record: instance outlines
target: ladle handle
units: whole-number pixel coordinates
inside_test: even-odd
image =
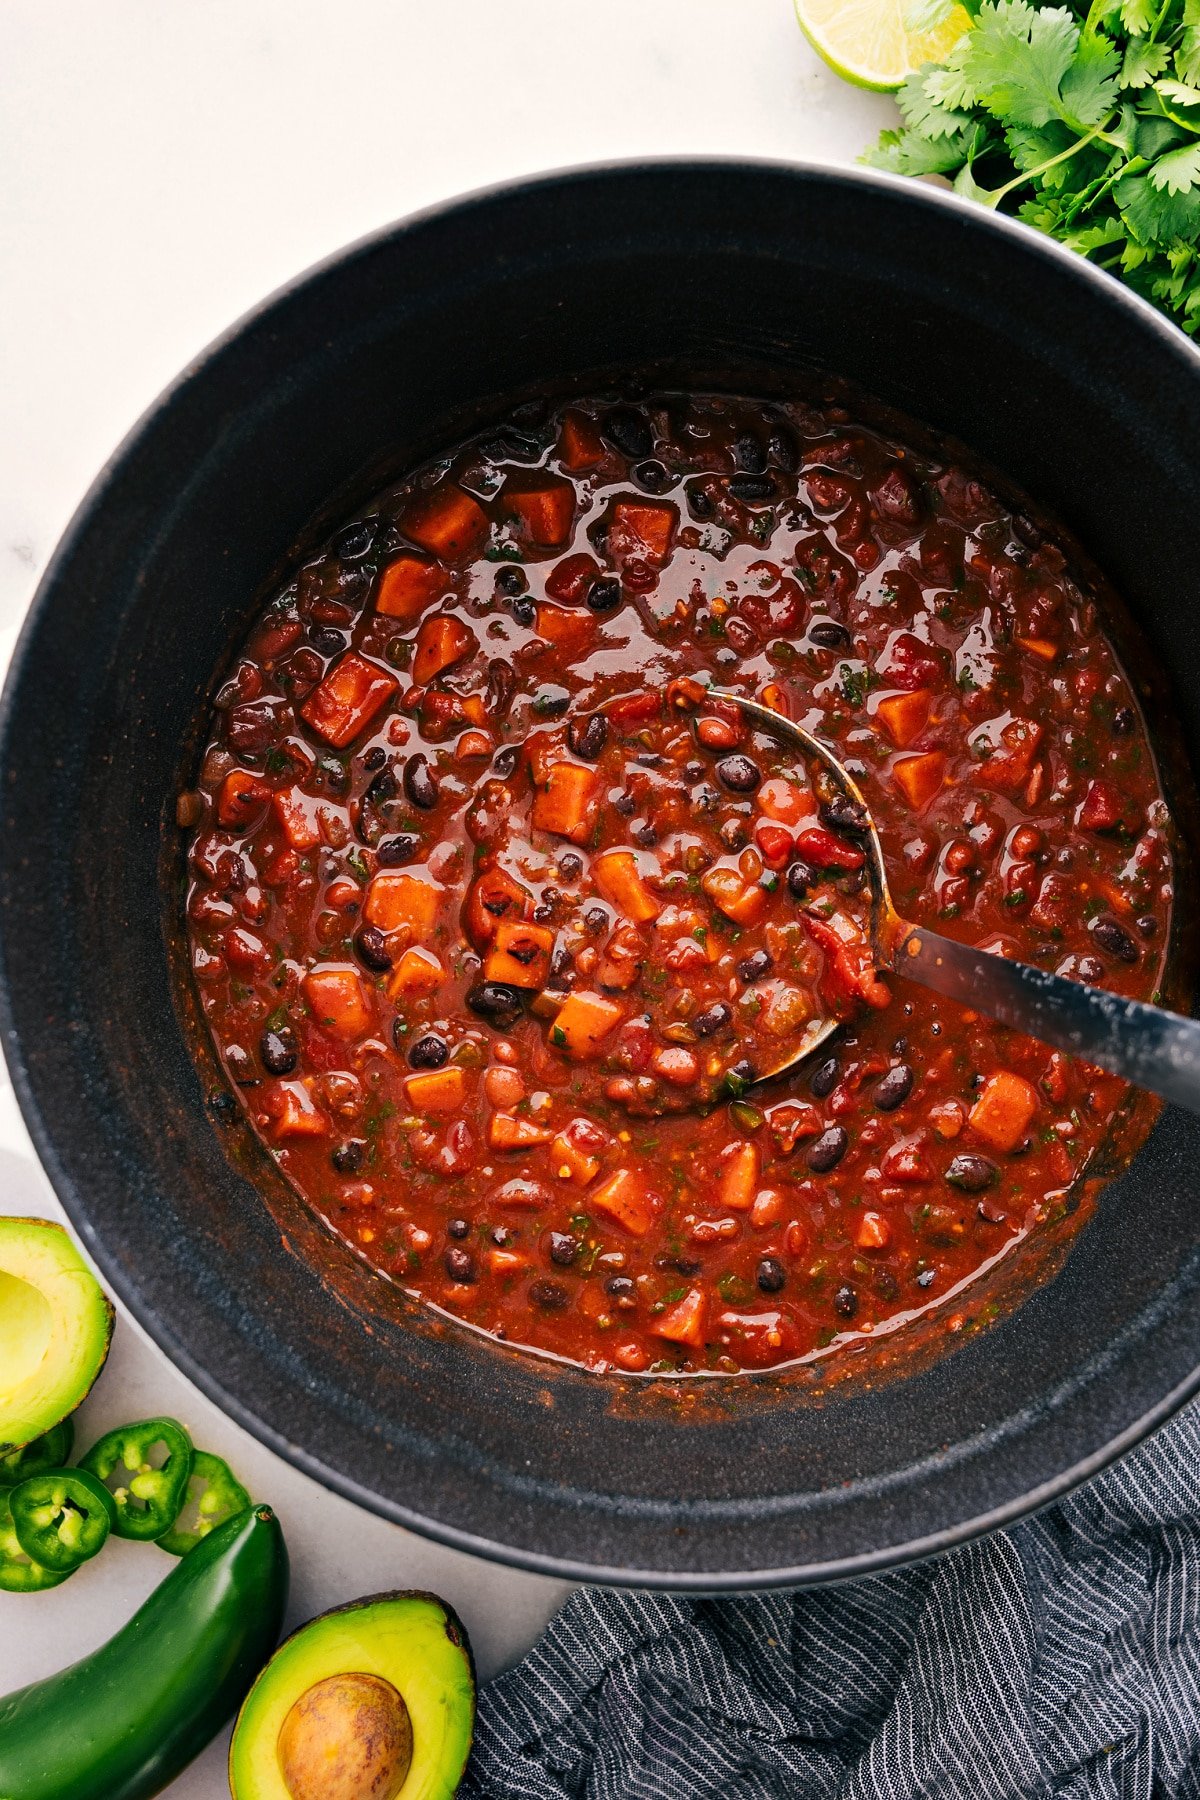
[[[921,927],[908,927],[893,962],[896,972],[1051,1046],[1094,1063],[1196,1113],[1200,1113],[1200,1021],[1051,974],[1033,966],[951,940]]]

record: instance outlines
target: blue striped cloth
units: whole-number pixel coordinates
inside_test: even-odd
[[[714,1601],[589,1589],[575,1593],[525,1660],[482,1691],[477,1737],[464,1793],[476,1800],[888,1800],[1166,1800],[1200,1795],[1200,1409],[1193,1406],[1125,1460],[1064,1501],[1012,1529],[923,1564],[836,1587]]]

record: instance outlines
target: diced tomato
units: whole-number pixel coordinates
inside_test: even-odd
[[[593,879],[601,894],[628,918],[636,922],[647,922],[657,918],[663,910],[662,904],[645,883],[638,866],[634,851],[618,849],[607,851],[596,858],[592,866]]]
[[[993,1148],[1003,1152],[1010,1152],[1016,1149],[1025,1137],[1039,1105],[1037,1092],[1028,1081],[1008,1070],[1001,1070],[989,1079],[969,1115],[969,1124],[973,1131]]]
[[[877,1212],[869,1210],[862,1214],[855,1233],[855,1244],[859,1249],[871,1251],[883,1250],[888,1247],[891,1237],[891,1229],[886,1217]]]
[[[875,716],[895,747],[901,749],[908,748],[928,725],[933,695],[926,689],[916,689],[910,692],[879,697],[875,707]]]
[[[361,977],[355,968],[346,966],[323,966],[309,971],[302,980],[302,991],[316,1022],[322,1030],[338,1038],[349,1041],[365,1035],[374,1021],[370,999]]]
[[[485,958],[484,973],[486,979],[533,991],[544,987],[549,976],[551,959],[555,941],[555,933],[546,927],[520,921],[500,920],[497,925],[492,947]]]
[[[392,697],[399,685],[397,678],[353,651],[348,651],[331,667],[300,709],[301,715],[315,732],[336,748],[345,748],[359,735]]]
[[[487,539],[489,528],[488,518],[477,502],[457,486],[447,483],[414,500],[401,518],[401,530],[415,543],[432,554],[450,560],[463,560],[477,553]]]
[[[769,822],[760,822],[755,829],[755,841],[766,863],[773,869],[782,869],[791,857],[793,849],[792,833],[783,826]]]
[[[549,765],[544,786],[535,795],[531,816],[534,827],[565,837],[576,844],[585,844],[591,836],[602,779],[595,768],[559,760]]]
[[[545,580],[545,592],[551,599],[572,605],[580,602],[599,574],[599,565],[591,555],[583,553],[567,556],[553,568]]]
[[[608,554],[617,564],[637,557],[654,567],[662,568],[669,559],[674,531],[678,521],[678,511],[675,505],[626,500],[614,504],[608,534]]]
[[[387,565],[380,575],[374,602],[375,610],[382,615],[404,621],[413,621],[448,590],[449,578],[444,568],[437,562],[404,553]]]
[[[290,846],[297,851],[313,850],[322,841],[316,812],[317,802],[297,788],[276,790],[272,798],[273,808]]]
[[[944,679],[944,667],[939,653],[930,645],[911,632],[899,631],[893,635],[878,666],[879,673],[885,676],[891,685],[911,692],[921,688],[940,689]]]
[[[623,1016],[623,1009],[618,1003],[598,994],[585,991],[574,991],[569,995],[554,1019],[550,1034],[552,1045],[577,1059],[587,1059],[596,1055],[600,1045],[615,1028]]]
[[[890,1147],[883,1159],[881,1167],[884,1175],[890,1181],[914,1185],[926,1184],[934,1179],[934,1172],[918,1141],[903,1141]]]
[[[827,957],[825,986],[833,1002],[846,1001],[856,1005],[862,1002],[878,1010],[890,1004],[890,991],[877,975],[870,945],[854,922],[845,915],[834,913],[828,921],[805,913],[806,928]]]
[[[995,747],[979,766],[976,778],[982,787],[1002,792],[1013,793],[1023,788],[1028,779],[1043,736],[1043,728],[1039,723],[1015,717],[1000,725],[995,734]]]
[[[693,1288],[680,1300],[657,1317],[649,1327],[653,1335],[695,1348],[703,1347],[707,1301],[705,1291],[700,1288]]]
[[[643,690],[632,694],[619,696],[606,704],[605,711],[608,718],[619,731],[627,732],[662,715],[663,696],[651,690]]]
[[[852,871],[862,867],[865,859],[862,851],[822,827],[810,827],[799,833],[795,841],[796,854],[819,869],[831,868]]]
[[[563,467],[572,472],[578,472],[592,468],[602,461],[605,453],[603,443],[595,423],[585,415],[572,410],[565,413],[559,436],[558,455]]]
[[[234,769],[227,774],[220,789],[217,805],[217,815],[220,825],[233,829],[244,829],[253,823],[262,815],[272,798],[272,790],[261,778],[244,769]]]
[[[765,1367],[797,1356],[801,1349],[800,1334],[794,1322],[787,1314],[774,1310],[751,1313],[728,1309],[718,1313],[715,1324],[717,1341],[728,1348],[745,1367]]]
[[[464,931],[475,948],[482,951],[492,942],[501,921],[525,918],[532,905],[532,897],[527,889],[498,866],[481,871],[468,891],[462,913]]]
[[[1114,784],[1101,778],[1091,781],[1076,816],[1076,822],[1082,829],[1103,832],[1112,831],[1122,826],[1126,803]]]
[[[418,686],[425,687],[441,673],[474,654],[479,646],[474,632],[455,615],[442,613],[426,619],[418,632],[412,666],[412,678]]]
[[[900,758],[892,765],[892,775],[914,811],[920,812],[943,786],[946,772],[946,757],[942,751],[932,751]]]
[[[502,495],[503,503],[517,518],[519,537],[540,548],[560,547],[569,538],[574,518],[575,496],[573,487],[568,481],[552,478],[545,479],[533,488],[523,486],[520,479],[507,482]]]

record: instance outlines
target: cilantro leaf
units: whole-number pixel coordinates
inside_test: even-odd
[[[1178,238],[1193,236],[1200,230],[1200,193],[1194,189],[1182,194],[1171,194],[1154,186],[1148,175],[1132,174],[1123,177],[1116,185],[1114,192],[1120,211],[1135,239],[1142,245],[1166,244]]]
[[[971,112],[952,109],[933,99],[926,90],[925,80],[933,65],[927,65],[924,69],[908,77],[896,96],[897,103],[908,126],[932,139],[956,136],[972,124]]]
[[[1174,194],[1186,194],[1200,182],[1200,142],[1178,148],[1161,157],[1149,171],[1149,180],[1155,188]]]
[[[1079,28],[1069,12],[1057,7],[1038,11],[1025,0],[984,0],[975,29],[965,39],[964,71],[978,100],[996,117],[1014,125],[1042,126],[1062,113],[1061,84],[1073,60],[1079,39]]]
[[[1119,84],[1122,89],[1138,89],[1146,87],[1165,71],[1170,61],[1170,50],[1165,46],[1156,42],[1134,39],[1127,45],[1122,63]]]
[[[867,165],[901,175],[918,176],[934,174],[948,174],[960,167],[966,156],[966,134],[952,139],[928,139],[915,130],[883,131],[876,145],[860,159]]]

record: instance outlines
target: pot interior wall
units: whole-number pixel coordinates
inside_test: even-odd
[[[651,365],[679,385],[735,370],[745,390],[779,391],[808,370],[830,370],[970,445],[1070,526],[1113,581],[1173,678],[1178,722],[1190,755],[1200,734],[1200,631],[1193,599],[1200,360],[1170,328],[1047,247],[929,195],[865,178],[760,166],[693,165],[588,172],[475,199],[375,240],[296,286],[207,355],[137,431],[89,500],[48,575],[7,694],[0,909],[9,1052],[40,1151],[71,1216],[114,1287],[180,1364],[251,1428],[320,1477],[404,1522],[519,1561],[618,1578],[721,1584],[842,1572],[932,1544],[1029,1502],[1179,1399],[1200,1363],[1195,1197],[1200,1121],[1168,1112],[1131,1168],[1111,1185],[1059,1275],[992,1329],[904,1381],[861,1382],[818,1398],[807,1378],[706,1384],[705,1399],[591,1378],[418,1319],[344,1248],[334,1247],[236,1125],[219,1128],[209,1105],[217,1074],[185,1044],[169,947],[181,870],[168,815],[199,705],[257,590],[333,494],[363,495],[382,461],[413,460],[531,386],[613,383]],[[304,1252],[320,1239],[332,1260],[320,1276]]]

